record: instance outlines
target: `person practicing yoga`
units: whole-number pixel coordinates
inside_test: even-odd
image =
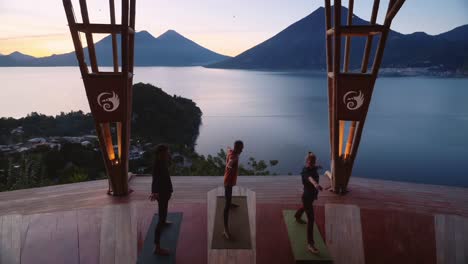
[[[238,205],[232,203],[232,192],[233,188],[236,184],[238,173],[238,169],[239,157],[243,149],[244,145],[242,141],[238,140],[234,144],[234,149],[228,148],[228,153],[226,159],[226,164],[224,176],[225,197],[224,218],[224,230],[223,234],[226,239],[231,239],[231,235],[229,229],[229,212],[230,208],[238,207]]]
[[[155,157],[152,176],[152,192],[149,198],[151,201],[158,200],[158,212],[159,220],[155,230],[154,241],[155,245],[153,253],[159,255],[166,256],[170,254],[169,250],[161,247],[160,244],[161,233],[163,228],[171,223],[167,221],[168,203],[171,197],[173,190],[171,179],[169,173],[169,167],[171,159],[168,145],[160,144],[155,148]]]
[[[315,153],[309,152],[306,157],[306,162],[305,166],[302,170],[301,175],[302,179],[302,183],[304,187],[302,198],[302,207],[297,210],[295,216],[296,220],[301,223],[303,222],[301,218],[302,213],[305,211],[307,218],[307,241],[308,243],[307,248],[310,252],[315,254],[319,253],[318,249],[315,247],[314,236],[313,238],[314,217],[313,202],[318,198],[318,192],[324,190],[319,184],[319,175],[317,171],[320,167],[316,165],[316,158]]]
[[[305,210],[303,206],[300,207],[300,208],[296,210],[295,216],[296,222],[300,223],[301,224],[305,224],[308,222],[305,222],[302,218],[303,213],[304,215]],[[316,160],[316,164],[315,166],[318,170],[323,168],[321,167],[323,166],[318,165]],[[307,164],[307,159],[309,158],[309,154],[313,153],[312,152],[308,152],[308,154],[305,159],[305,163]]]

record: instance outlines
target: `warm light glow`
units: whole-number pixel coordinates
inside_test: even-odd
[[[356,126],[357,122],[352,120],[350,128],[347,142],[346,147],[345,154],[345,158],[349,158],[350,156],[352,145],[354,141],[355,132],[356,130]]]
[[[340,157],[341,157],[343,150],[343,145],[344,133],[345,125],[345,121],[341,120],[339,122],[339,153],[338,153]]]
[[[122,124],[121,122],[117,122],[117,127],[116,125],[117,133],[117,138],[118,150],[118,154],[119,158],[121,157],[122,153]]]
[[[112,160],[116,160],[115,154],[112,141],[112,137],[110,129],[110,124],[108,123],[102,123],[101,126],[106,148],[109,160],[114,161]]]
[[[75,51],[74,50],[73,43],[70,37],[68,32],[65,34],[55,34],[39,36],[22,36],[10,38],[0,38],[0,53],[6,55],[7,55],[13,52],[18,51],[24,54],[36,57],[42,57],[49,56],[55,54],[61,54]],[[97,42],[105,36],[96,35],[93,41]],[[85,47],[87,45],[82,45]]]

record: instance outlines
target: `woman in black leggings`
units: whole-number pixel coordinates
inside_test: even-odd
[[[151,201],[158,200],[158,212],[159,220],[157,226],[155,230],[155,237],[154,241],[155,245],[154,249],[154,253],[158,255],[170,255],[170,250],[160,247],[160,239],[162,230],[164,226],[170,224],[170,222],[166,221],[167,217],[168,205],[173,189],[172,184],[169,173],[169,166],[171,158],[168,146],[163,144],[161,144],[156,147],[155,154],[155,159],[153,167],[152,180],[152,193],[149,197]]]
[[[316,156],[311,152],[309,152],[306,158],[306,163],[301,173],[304,190],[302,198],[303,208],[307,216],[307,243],[308,241],[307,249],[311,252],[315,254],[319,253],[318,249],[315,246],[313,235],[314,220],[314,216],[313,203],[318,197],[318,192],[323,190],[319,183],[319,175],[317,171],[319,167],[316,164]]]

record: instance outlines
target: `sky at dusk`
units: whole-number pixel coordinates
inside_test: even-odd
[[[168,30],[172,29],[203,46],[216,52],[227,55],[234,56],[270,38],[291,24],[303,18],[324,4],[324,1],[306,0],[143,0],[137,0],[136,21],[136,31],[146,30],[156,37]],[[7,54],[16,51],[39,57],[73,51],[73,47],[62,2],[61,0],[0,0],[0,54]],[[392,29],[405,34],[420,31],[435,35],[468,23],[468,0],[407,0],[393,22]],[[87,0],[91,23],[109,23],[109,0]],[[369,20],[373,1],[369,0],[356,0],[354,13],[364,19]],[[381,0],[380,14],[383,14],[388,4],[388,0]],[[80,14],[78,0],[73,0],[76,15]],[[120,0],[115,0],[116,6],[120,5]],[[345,7],[349,1],[342,1]]]

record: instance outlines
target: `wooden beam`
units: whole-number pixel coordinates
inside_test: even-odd
[[[90,73],[86,76],[89,78],[114,78],[118,76],[120,76],[124,73],[118,72],[100,72],[98,73]]]
[[[136,5],[136,0],[130,0],[130,21],[129,26],[134,29],[135,27],[135,17],[136,19],[135,15],[136,9],[135,11]]]
[[[129,70],[132,74],[133,73],[134,63],[134,41],[135,35],[134,37],[135,27],[135,15],[136,9],[135,11],[136,5],[136,0],[130,0],[130,24],[129,26],[131,31],[132,29],[133,33],[134,34],[129,35]]]
[[[74,29],[85,33],[108,33],[113,34],[111,33],[117,34],[121,34],[121,33],[123,29],[121,25],[101,24],[89,24],[77,23],[74,25]]]
[[[337,77],[340,71],[341,45],[340,31],[341,25],[341,0],[336,0],[334,7],[334,25],[335,29],[334,42],[333,74]],[[333,78],[333,83],[333,109],[335,110],[333,114],[333,138],[333,142],[339,142],[339,133],[337,133],[338,127],[338,114],[336,110],[337,108],[337,96],[338,78]],[[339,156],[338,155],[338,144],[334,144],[332,150],[333,160],[337,160]],[[337,177],[334,174],[333,177]]]
[[[340,29],[340,34],[344,36],[356,37],[357,36],[371,36],[379,34],[381,34],[384,29],[385,31],[385,26],[379,25],[375,24],[377,25],[361,25],[341,26]],[[326,31],[327,36],[328,35],[332,35],[336,34],[336,30],[335,28],[331,28]]]
[[[122,67],[122,72],[128,72],[128,30],[129,14],[128,10],[129,10],[128,0],[122,0],[122,15],[121,19],[122,31],[121,39]]]
[[[377,16],[380,3],[380,0],[374,0],[373,8],[370,22],[371,25],[375,25],[376,23]]]
[[[389,25],[395,16],[402,6],[404,4],[405,0],[396,0],[396,1],[391,8],[391,9],[388,10],[385,20],[385,25]]]
[[[75,54],[76,54],[79,66],[82,76],[84,76],[88,74],[88,70],[87,66],[85,62],[83,48],[81,42],[80,37],[77,31],[72,28],[76,25],[75,21],[75,17],[71,0],[63,0],[63,3],[70,31],[74,45],[75,49]]]
[[[92,35],[89,31],[85,33],[87,43],[90,62],[91,64],[92,72],[99,72],[97,64],[96,54]],[[90,23],[87,8],[86,0],[80,0],[80,7],[82,15],[83,23],[85,25],[89,25]]]
[[[350,54],[351,40],[350,35],[347,35],[345,39],[345,51],[343,67],[343,72],[348,72],[349,70],[349,62]],[[353,14],[354,0],[349,0],[348,15],[347,19],[347,23],[348,27],[352,25],[352,18]]]
[[[113,66],[114,72],[118,72],[118,60],[117,39],[116,34],[114,31],[112,34],[111,32],[112,42]],[[114,0],[109,0],[110,11],[110,15],[111,25],[115,25],[115,9]]]
[[[369,35],[367,38],[365,47],[364,52],[364,56],[362,61],[361,70],[362,73],[367,73],[369,61],[371,49],[372,48],[373,36]],[[371,22],[370,20],[371,25],[375,25],[376,23],[377,16],[380,2],[380,0],[375,0],[374,3],[371,18]]]
[[[365,73],[351,72],[348,72],[344,73],[340,73],[341,76],[361,76],[372,77],[371,74]]]
[[[342,26],[341,29],[340,33],[343,35],[348,36],[366,36],[380,34],[385,28],[384,26],[380,25],[350,25],[348,26]]]
[[[129,27],[129,0],[122,0],[122,13],[121,22],[123,29],[121,37],[121,48],[122,72],[128,77],[123,80],[126,84],[122,92],[123,97],[127,99],[122,106],[124,110],[124,116],[122,130],[122,148],[123,150],[121,160],[122,160],[121,175],[121,180],[120,184],[122,185],[120,189],[122,191],[121,195],[126,195],[128,192],[128,159],[130,131],[131,117],[131,90],[132,81],[128,78],[129,70],[129,59],[130,47],[129,42],[130,38],[129,34],[132,34],[129,32],[134,30]]]
[[[333,86],[334,82],[333,77],[333,70],[332,66],[333,60],[332,37],[326,34],[326,46],[327,68],[328,76],[327,80],[328,92],[328,106],[329,128],[331,132],[329,137],[330,145],[331,149],[333,149],[333,130],[332,132],[334,111],[333,104]],[[326,29],[331,29],[331,9],[330,0],[325,0],[325,19]],[[331,159],[333,159],[333,154],[331,151]]]

